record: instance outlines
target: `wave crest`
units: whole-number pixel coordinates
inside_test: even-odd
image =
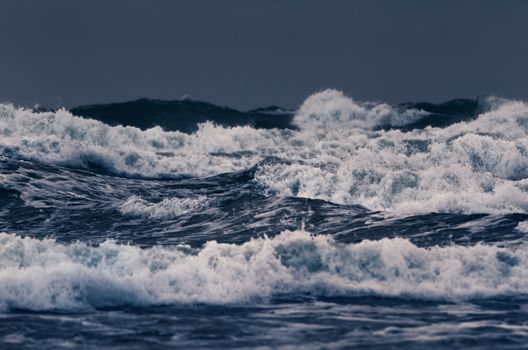
[[[342,92],[332,89],[328,89],[312,95],[306,99],[294,117],[294,123],[302,129],[323,129],[352,128],[370,129],[382,127],[395,126],[401,126],[413,123],[429,114],[423,110],[407,109],[399,111],[390,105],[383,103],[363,103],[354,101],[352,98],[345,96]]]
[[[122,305],[152,305],[182,303],[256,303],[284,293],[307,293],[320,296],[347,296],[367,294],[411,298],[449,300],[510,295],[526,295],[528,291],[528,258],[525,247],[516,250],[480,245],[469,247],[458,246],[421,248],[404,239],[385,239],[354,244],[340,244],[328,236],[314,236],[302,231],[286,231],[273,238],[257,238],[240,245],[209,242],[195,252],[184,246],[154,247],[148,249],[106,242],[94,248],[83,243],[62,244],[50,239],[39,240],[0,233],[0,304],[3,309],[66,310]]]
[[[137,196],[131,196],[119,206],[119,209],[122,214],[137,216],[144,216],[156,219],[165,218],[173,218],[203,209],[207,206],[208,201],[206,196],[199,196],[195,198],[165,198],[161,201],[156,203],[151,203]]]

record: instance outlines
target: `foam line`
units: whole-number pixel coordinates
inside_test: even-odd
[[[134,246],[105,242],[94,248],[83,243],[62,244],[50,239],[32,239],[4,233],[0,234],[0,307],[4,310],[18,309],[41,310],[75,310],[124,305],[143,306],[147,305],[207,303],[211,304],[260,303],[285,293],[291,295],[307,293],[318,296],[338,296],[373,295],[434,300],[457,300],[505,296],[526,296],[528,292],[528,250],[524,247],[512,249],[481,245],[420,248],[405,239],[385,239],[354,244],[340,244],[328,236],[315,236],[303,231],[286,231],[273,238],[258,238],[239,245],[210,242],[196,252],[185,246],[160,246],[144,249]]]

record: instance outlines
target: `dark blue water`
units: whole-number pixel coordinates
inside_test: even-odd
[[[106,348],[153,349],[170,347],[193,348],[425,348],[520,349],[528,345],[528,108],[524,102],[490,99],[456,110],[425,105],[394,108],[384,104],[359,104],[333,90],[311,96],[288,121],[293,126],[272,125],[273,117],[266,127],[204,124],[191,131],[143,130],[78,118],[65,111],[39,113],[2,104],[0,111],[0,260],[0,348]],[[439,123],[440,112],[450,114],[451,121]]]

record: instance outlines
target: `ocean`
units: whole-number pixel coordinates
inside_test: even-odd
[[[443,104],[411,103],[393,106],[382,102],[359,102],[334,89],[311,94],[296,111],[272,107],[244,112],[187,99],[170,102],[144,99],[128,103],[53,110],[23,108],[0,103],[0,349],[113,349],[226,348],[513,349],[528,348],[528,103],[494,97],[451,101]]]

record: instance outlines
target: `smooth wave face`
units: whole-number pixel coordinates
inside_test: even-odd
[[[226,172],[241,171],[258,164],[254,180],[267,192],[285,196],[320,199],[343,204],[360,204],[370,209],[399,214],[411,214],[433,212],[470,213],[526,213],[528,209],[528,107],[524,102],[494,99],[487,99],[488,109],[472,120],[453,124],[444,128],[427,128],[406,131],[390,128],[413,124],[428,116],[428,112],[412,109],[401,111],[385,104],[358,103],[334,90],[326,90],[308,98],[292,120],[299,130],[277,129],[257,129],[247,126],[227,128],[207,123],[201,124],[195,133],[167,132],[158,127],[143,131],[132,127],[110,126],[93,120],[78,118],[65,111],[36,113],[3,104],[0,111],[1,153],[8,156],[88,169],[102,169],[119,175],[149,178],[175,178],[183,176],[210,176]],[[379,130],[380,126],[390,130]]]
[[[225,127],[244,126],[267,129],[276,128],[292,128],[291,120],[293,116],[292,112],[276,106],[271,106],[244,112],[225,107],[217,106],[206,102],[194,100],[190,98],[186,98],[179,100],[167,101],[148,99],[142,99],[121,103],[81,106],[70,109],[71,114],[101,121],[110,125],[122,125],[131,126],[143,129],[148,129],[160,125],[164,130],[185,132],[189,133],[197,131],[199,124],[208,121]]]
[[[291,232],[287,231],[271,239],[265,238],[253,239],[241,245],[221,244],[211,241],[198,251],[192,251],[187,246],[141,248],[105,242],[94,248],[80,243],[64,245],[48,239],[39,240],[6,234],[0,235],[0,304],[5,308],[40,310],[66,310],[108,306],[189,303],[246,303],[270,298],[275,295],[304,293],[327,296],[374,295],[429,299],[448,299],[478,298],[494,296],[526,296],[528,292],[528,257],[526,246],[513,250],[487,246],[418,248],[407,240],[398,238],[363,242],[356,244],[338,244],[327,236],[314,236],[302,231]]]

